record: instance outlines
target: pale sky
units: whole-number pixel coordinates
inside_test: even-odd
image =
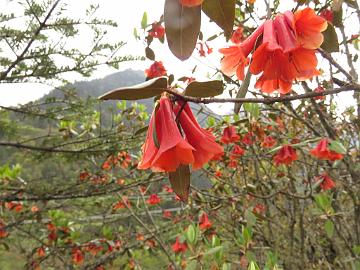
[[[69,15],[78,14],[78,11],[84,11],[91,4],[101,4],[98,13],[99,17],[111,19],[117,22],[120,27],[111,33],[111,38],[117,41],[121,40],[128,42],[122,51],[125,54],[143,56],[145,47],[143,43],[135,40],[133,36],[133,30],[135,26],[140,31],[140,21],[145,10],[148,15],[148,23],[158,20],[163,12],[164,0],[134,0],[130,1],[118,0],[84,0],[80,1],[68,0],[62,0],[63,3],[67,3]],[[213,70],[208,67],[215,67],[219,68],[221,55],[217,53],[218,49],[226,46],[225,39],[219,39],[215,42],[209,42],[214,49],[214,53],[205,58],[200,58],[195,50],[192,57],[188,60],[182,62],[173,56],[166,45],[161,45],[158,41],[154,41],[152,45],[158,60],[162,60],[169,74],[173,73],[176,77],[187,76],[191,76],[191,71],[196,64],[197,67],[195,75],[198,80],[205,80],[208,73],[212,75]],[[0,84],[0,105],[8,106],[13,105],[22,104],[39,98],[51,90],[52,86],[36,84]],[[213,23],[209,23],[207,17],[203,15],[202,28],[205,38],[209,37],[213,34],[218,32],[219,28]],[[130,68],[144,70],[153,62],[149,60],[132,63],[126,63],[122,64],[121,69],[125,69]],[[95,72],[91,79],[100,78],[118,71],[110,68],[102,68]],[[280,11],[285,11],[294,7],[294,1],[281,1]],[[10,10],[14,9],[13,5],[7,0],[0,0],[1,4],[3,10]],[[265,9],[264,2],[259,0],[255,4],[255,8],[261,10]],[[84,78],[71,76],[72,77],[65,77],[71,81],[80,80],[84,80]],[[86,44],[82,44],[76,41],[81,46],[86,46]],[[320,65],[326,62],[319,60]],[[5,8],[3,8],[3,3],[5,3]],[[335,57],[340,55],[335,53]],[[343,64],[347,67],[346,63]]]

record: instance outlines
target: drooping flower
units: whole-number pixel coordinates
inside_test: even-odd
[[[235,145],[230,155],[230,159],[235,159],[239,158],[245,154],[245,150],[238,145]]]
[[[222,137],[220,141],[225,144],[228,144],[233,143],[239,141],[240,137],[237,133],[236,130],[235,126],[231,125],[230,125],[224,129]]]
[[[4,221],[0,218],[0,239],[3,238],[7,237],[8,235],[8,233],[5,228],[6,225]]]
[[[142,148],[143,155],[138,165],[138,169],[145,169],[152,168],[153,171],[157,171],[164,172],[164,171],[171,172],[175,171],[181,164],[185,165],[194,163],[193,147],[182,137],[175,121],[175,117],[170,99],[164,95],[160,100],[160,105],[157,111],[155,109],[151,117],[150,123],[145,142]]]
[[[288,145],[283,145],[282,147],[273,158],[275,163],[277,166],[281,164],[289,165],[290,164],[294,161],[298,159],[298,157],[296,151],[292,146]]]
[[[188,7],[192,7],[196,6],[201,5],[204,0],[180,0],[180,3],[184,6]]]
[[[328,138],[324,138],[320,140],[316,147],[311,150],[310,153],[312,155],[317,158],[321,160],[328,160],[332,161],[339,160],[343,158],[343,155],[340,153],[338,153],[329,149],[329,144],[330,142]]]
[[[320,187],[323,190],[329,190],[335,187],[335,183],[326,172],[324,173],[318,177],[317,178],[320,182],[321,180]]]
[[[154,61],[154,63],[149,67],[150,68],[145,70],[145,74],[148,79],[164,76],[168,73],[167,72],[162,62],[163,61]]]
[[[305,8],[305,9],[297,11],[294,15],[295,19],[295,26],[297,37],[297,39],[302,47],[309,49],[315,49],[319,48],[322,43],[324,38],[321,32],[325,31],[327,27],[327,20],[317,15],[313,9],[309,8]]]
[[[333,20],[334,15],[333,14],[332,10],[328,9],[323,9],[320,13],[319,15],[323,18],[329,22],[332,22]]]
[[[180,242],[179,237],[177,237],[175,242],[172,246],[172,250],[176,253],[182,253],[186,252],[187,248],[187,246],[186,242],[182,243]]]
[[[163,210],[163,217],[166,218],[171,218],[172,214],[169,210]]]
[[[208,216],[205,212],[200,216],[199,221],[199,225],[200,229],[201,229],[205,230],[210,228],[212,227],[212,223],[209,220]]]
[[[243,29],[244,31],[243,27],[239,26],[239,28],[238,26],[236,30],[232,33],[232,37],[231,35],[230,41],[235,44],[239,44],[243,39]]]
[[[185,135],[185,137],[188,142],[193,148],[193,152],[194,162],[190,164],[192,164],[192,169],[199,169],[206,163],[214,157],[220,154],[224,151],[222,146],[215,142],[215,136],[209,131],[201,128],[192,112],[190,107],[188,103],[182,105],[179,103],[174,109],[175,114],[178,115],[179,113],[179,121]],[[183,106],[183,110],[181,111],[181,106]]]
[[[149,32],[149,36],[156,38],[161,39],[163,38],[165,33],[165,28],[160,24],[162,23],[155,22],[153,23],[152,24],[152,28]]]
[[[242,138],[241,142],[244,143],[244,144],[249,146],[254,144],[254,136],[253,132],[248,132],[248,134],[247,132],[243,138]]]
[[[266,148],[271,148],[276,144],[276,140],[271,136],[266,136],[262,142],[261,143],[261,147]]]
[[[72,260],[74,264],[78,265],[82,265],[84,260],[84,255],[80,248],[75,247],[74,249],[73,247],[72,254]]]
[[[224,74],[228,76],[236,75],[239,80],[243,80],[245,76],[244,69],[248,65],[249,61],[248,56],[255,48],[256,42],[258,38],[262,33],[263,29],[263,25],[262,25],[254,31],[245,41],[239,44],[225,48],[219,49],[219,52],[224,55],[221,61],[221,69]]]
[[[159,203],[160,203],[161,199],[160,198],[157,194],[151,194],[149,198],[146,201],[146,203],[151,205],[155,205]]]
[[[257,203],[253,209],[253,212],[257,214],[263,214],[265,212],[266,208],[264,204],[258,203],[258,205]]]

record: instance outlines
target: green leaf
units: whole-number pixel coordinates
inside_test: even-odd
[[[198,36],[200,32],[201,18],[201,6],[191,7],[185,7],[181,5],[179,0],[165,0],[164,16],[165,28],[167,40],[169,48],[174,55],[181,60],[185,60],[189,58],[195,48]]]
[[[334,225],[332,221],[331,220],[327,220],[325,223],[324,227],[328,237],[331,238],[332,238],[334,231]]]
[[[253,103],[244,103],[244,110],[250,114],[250,116],[254,118],[255,119],[257,119],[260,115],[260,108],[259,104]]]
[[[323,32],[322,33],[324,37],[324,40],[321,46],[321,48],[330,53],[333,52],[338,52],[339,50],[339,45],[338,38],[334,27],[329,21],[328,24],[327,29]]]
[[[180,165],[177,170],[174,172],[169,173],[169,180],[171,184],[171,186],[174,191],[180,198],[183,202],[187,202],[189,193],[190,183],[190,169],[188,165]]]
[[[222,94],[223,90],[224,90],[222,81],[218,80],[212,80],[214,81],[199,82],[195,81],[190,83],[186,88],[184,92],[184,94],[188,96],[199,97],[211,97],[216,96]]]
[[[141,27],[142,29],[146,29],[147,25],[147,13],[145,12],[144,11],[141,22]]]
[[[203,255],[206,256],[214,254],[223,250],[223,246],[216,246],[218,247],[214,247],[205,252]]]
[[[149,47],[146,47],[145,50],[145,54],[147,58],[151,60],[155,60],[155,54],[153,50]]]
[[[197,237],[196,230],[195,226],[192,224],[188,226],[186,233],[186,237],[187,241],[191,244],[195,244],[196,242]]]
[[[347,153],[346,149],[341,142],[340,142],[336,140],[332,140],[329,144],[329,149],[332,151],[334,151],[341,154],[345,154]]]
[[[204,13],[222,29],[224,30],[226,38],[228,39],[231,37],[233,29],[235,17],[235,0],[205,0],[202,5],[202,9]]]
[[[231,263],[223,263],[222,268],[220,269],[225,270],[231,270]]]
[[[256,217],[250,209],[247,209],[245,212],[245,216],[247,223],[248,226],[251,227],[255,225],[256,223]]]
[[[135,100],[144,99],[152,97],[159,95],[167,89],[167,77],[158,77],[160,78],[155,78],[147,81],[141,84],[136,85],[128,87],[124,87],[112,90],[99,97],[99,99],[104,100]]]
[[[259,266],[255,263],[257,262],[251,261],[248,267],[248,270],[260,270]]]

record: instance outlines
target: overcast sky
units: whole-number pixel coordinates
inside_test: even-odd
[[[95,4],[99,3],[100,7],[98,13],[99,17],[115,20],[119,24],[119,28],[113,36],[118,40],[122,40],[128,42],[123,51],[127,54],[136,55],[144,55],[144,44],[135,40],[133,36],[133,27],[140,28],[140,21],[145,10],[148,14],[148,22],[157,21],[163,12],[164,0],[134,0],[130,1],[98,0],[84,0],[80,1],[68,0],[61,0],[69,5],[67,8],[70,14],[77,14],[76,11],[83,11],[91,4]],[[220,67],[220,56],[217,52],[218,48],[226,46],[225,40],[220,39],[210,44],[214,49],[214,53],[206,58],[200,58],[195,50],[193,55],[189,60],[182,62],[172,55],[166,45],[161,45],[155,41],[152,47],[155,51],[158,60],[162,60],[169,73],[173,73],[177,76],[191,75],[191,71],[195,65],[198,65],[197,69],[196,78],[200,80],[206,78],[207,72],[213,72],[209,67]],[[20,104],[39,98],[52,89],[52,87],[47,85],[33,84],[7,84],[0,84],[0,105],[6,106]],[[209,23],[207,17],[203,15],[202,29],[207,38],[219,30],[214,23]],[[124,63],[120,69],[130,68],[143,70],[147,68],[152,62],[148,60],[134,63]],[[95,72],[91,78],[99,78],[115,72],[117,70],[107,68],[103,68]],[[294,7],[294,1],[289,0],[287,1],[281,1],[280,11],[284,11]],[[9,0],[0,0],[3,11],[15,9]],[[256,1],[255,7],[260,10],[265,9],[263,1]],[[80,77],[70,77],[71,81],[84,79]],[[2,4],[5,3],[5,8]]]

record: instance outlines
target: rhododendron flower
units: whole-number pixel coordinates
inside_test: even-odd
[[[163,210],[163,217],[166,218],[171,218],[172,214],[169,210]]]
[[[164,76],[168,73],[167,72],[162,62],[160,61],[154,61],[154,63],[149,67],[150,68],[145,70],[145,74],[148,79]]]
[[[243,29],[244,31],[243,27],[239,26],[233,33],[230,39],[230,41],[235,44],[236,44],[240,43],[243,39]]]
[[[43,247],[39,247],[37,250],[37,255],[40,257],[44,257],[46,255],[45,248]]]
[[[277,166],[281,164],[289,165],[290,164],[294,161],[298,159],[298,157],[296,151],[292,146],[288,145],[284,145],[277,153],[274,157],[274,161]]]
[[[176,242],[172,245],[172,249],[175,253],[179,253],[182,252],[182,253],[186,252],[187,248],[187,246],[186,242],[182,243],[180,242],[179,237],[176,237]]]
[[[84,259],[84,255],[82,251],[78,248],[74,247],[76,248],[73,248],[72,253],[72,260],[74,264],[79,265],[83,264]]]
[[[156,194],[151,194],[148,200],[146,200],[147,203],[151,205],[155,205],[159,203],[161,202],[159,201],[161,201],[159,196]]]
[[[230,158],[233,159],[238,158],[244,155],[245,151],[245,150],[240,147],[239,145],[235,145],[231,153]]]
[[[179,114],[179,121],[182,128],[184,132],[186,140],[188,141],[193,148],[193,153],[194,161],[192,164],[192,169],[199,169],[206,163],[215,156],[222,153],[224,151],[222,146],[215,142],[215,136],[209,131],[201,128],[192,112],[190,107],[188,103],[182,105],[179,103],[174,110],[175,114]],[[180,113],[181,106],[183,106],[183,109]]]
[[[321,32],[325,31],[327,27],[327,21],[323,18],[317,15],[313,9],[309,8],[305,8],[305,9],[297,11],[294,15],[295,19],[295,27],[298,41],[302,47],[309,49],[315,49],[319,48],[323,41],[323,36]]]
[[[239,141],[240,137],[236,132],[236,130],[235,126],[231,125],[224,129],[222,137],[220,141],[225,144],[233,143]]]
[[[127,196],[123,196],[122,199],[117,202],[113,207],[114,210],[119,209],[130,208],[131,206],[129,199],[128,200]]]
[[[200,216],[199,221],[199,225],[200,229],[201,229],[205,230],[210,228],[212,227],[212,223],[209,221],[208,216],[205,212]]]
[[[188,7],[192,7],[196,6],[201,5],[204,0],[180,0],[180,3],[184,6]]]
[[[248,132],[248,134],[247,132],[243,138],[242,138],[241,142],[245,144],[246,145],[250,146],[250,145],[254,144],[254,139],[253,141],[254,134],[252,132]]]
[[[260,203],[259,203],[253,208],[253,212],[258,214],[262,214],[264,213],[266,209],[265,205],[264,205]]]
[[[249,36],[245,41],[238,45],[232,46],[225,48],[219,49],[219,52],[223,54],[224,56],[221,61],[221,69],[224,74],[228,76],[236,75],[239,80],[243,80],[245,76],[244,70],[245,66],[247,66],[249,62],[248,55],[254,50],[258,37],[262,34],[263,28],[263,24]]]
[[[233,159],[232,158],[228,164],[228,167],[233,168],[237,168],[238,163],[237,160]]]
[[[172,193],[173,191],[173,189],[167,185],[165,185],[162,187],[163,191],[165,191],[169,193]]]
[[[156,38],[162,39],[163,38],[165,33],[165,29],[160,23],[156,22],[155,21],[152,25],[152,29],[149,32],[149,36]]]
[[[321,181],[320,186],[321,189],[324,190],[329,190],[335,187],[335,183],[330,177],[327,173],[324,173],[317,178],[317,179]]]
[[[276,144],[276,140],[271,136],[266,136],[262,142],[261,143],[261,147],[266,148],[271,148]]]
[[[333,14],[332,10],[328,9],[323,9],[320,13],[319,15],[323,18],[329,22],[332,22],[333,20]]]
[[[151,168],[155,171],[164,171],[171,172],[175,171],[181,164],[185,165],[194,163],[194,159],[193,150],[195,150],[182,136],[175,121],[175,117],[170,99],[164,95],[160,100],[160,105],[157,111],[155,109],[151,117],[150,123],[145,142],[142,148],[143,155],[138,165],[138,169],[146,169]],[[154,144],[156,139],[158,146]]]
[[[310,154],[317,158],[321,160],[328,160],[332,161],[342,159],[343,157],[343,155],[334,151],[330,150],[328,147],[330,142],[329,139],[325,138],[322,138],[316,147],[310,151]]]
[[[6,231],[5,226],[6,225],[2,219],[0,219],[0,239],[3,238],[7,237],[8,236],[8,232]]]

